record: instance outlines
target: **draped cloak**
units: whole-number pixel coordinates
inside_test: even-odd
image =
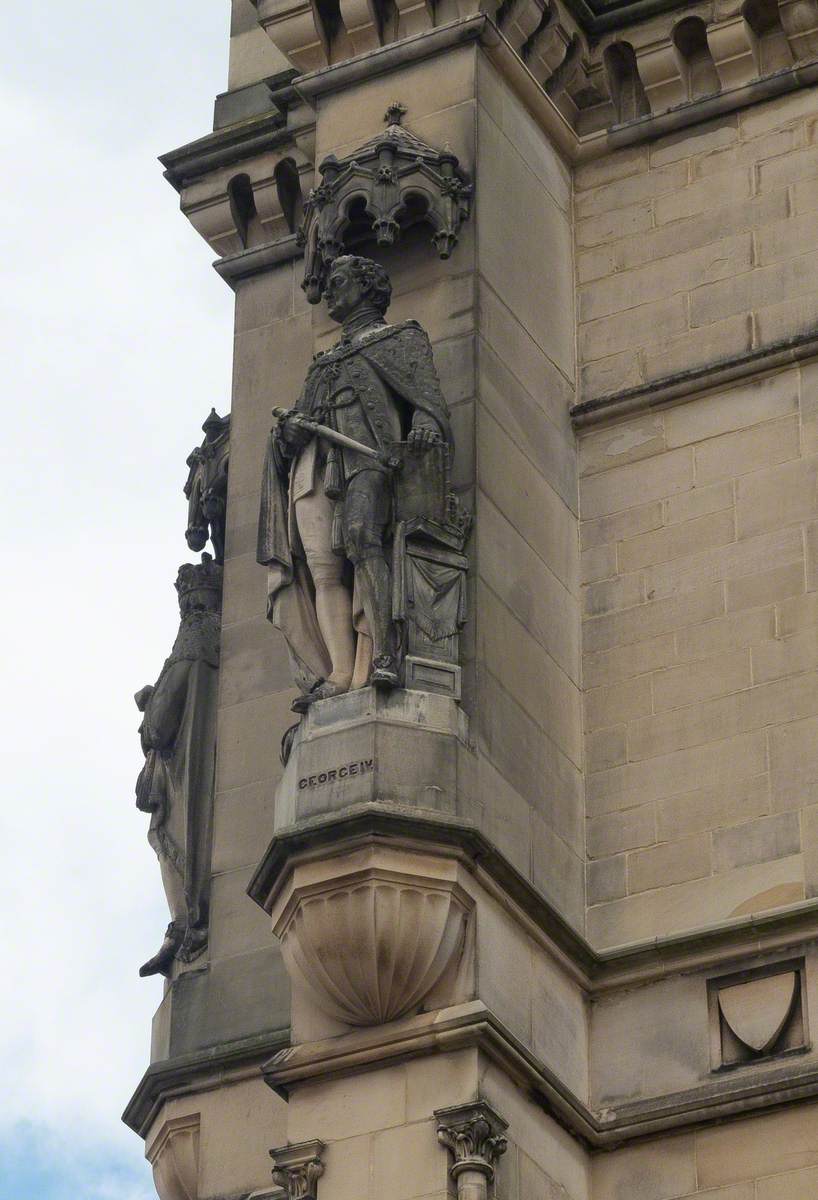
[[[441,391],[428,336],[416,321],[408,321],[392,326],[388,325],[349,344],[342,342],[314,359],[295,410],[323,421],[323,398],[331,394],[340,372],[352,388],[364,414],[382,404],[384,385],[399,408],[405,406],[407,431],[416,412],[432,420],[453,453],[453,441],[447,405]],[[263,472],[256,561],[268,568],[268,620],[284,634],[291,656],[297,684],[305,691],[316,681],[331,674],[330,659],[318,626],[312,583],[290,508],[289,476],[291,463],[282,453],[275,436],[270,435]],[[376,425],[366,443],[385,451],[389,445],[381,445]],[[345,450],[344,457],[360,460],[361,456]]]
[[[152,815],[147,839],[161,861],[169,865],[180,881],[167,898],[173,920],[184,919],[190,929],[206,931],[208,919],[213,794],[215,762],[215,730],[221,613],[195,610],[183,615],[173,648],[145,705],[140,734],[146,760],[136,784],[137,807]],[[179,891],[183,894],[185,913],[177,912]]]

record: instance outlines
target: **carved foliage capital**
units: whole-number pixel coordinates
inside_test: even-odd
[[[325,1144],[318,1139],[290,1145],[269,1150],[274,1163],[272,1174],[274,1182],[284,1189],[288,1200],[317,1200],[318,1182],[324,1171],[324,1166],[321,1156],[325,1148]]]
[[[493,1177],[495,1165],[507,1148],[507,1141],[504,1135],[508,1124],[484,1100],[473,1103],[435,1111],[438,1139],[451,1153],[453,1161],[450,1171],[454,1179],[465,1170],[482,1172],[490,1182]]]

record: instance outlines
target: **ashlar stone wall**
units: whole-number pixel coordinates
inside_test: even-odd
[[[713,122],[610,155],[577,169],[575,202],[578,297],[578,347],[582,368],[582,397],[586,399],[632,387],[789,338],[813,324],[818,316],[818,98],[814,88],[742,110]]]
[[[476,448],[475,621],[478,644],[478,701],[475,726],[478,743],[477,815],[489,836],[579,930],[584,924],[579,579],[576,447],[568,413],[575,396],[574,311],[570,172],[539,127],[481,53],[477,63],[477,162],[482,165],[476,209],[478,293]]]
[[[637,1144],[610,1154],[602,1154],[593,1158],[593,1194],[606,1200],[671,1200],[690,1200],[697,1195],[712,1200],[805,1200],[814,1195],[818,1174],[818,1149],[815,1105],[803,1104],[776,1113]]]
[[[815,847],[818,768],[818,509],[817,367],[812,365],[772,373],[758,380],[590,433],[581,439],[585,705],[590,927],[591,940],[606,945],[659,935],[797,901],[817,893],[818,869]]]
[[[677,405],[588,429],[579,438],[580,466],[589,938],[601,947],[674,932],[799,901],[816,893],[815,794],[818,703],[816,518],[818,366],[792,363],[730,386],[690,395]],[[810,89],[579,167],[575,177],[579,348],[583,401],[675,376],[796,338],[814,326],[818,310],[818,95]]]
[[[298,391],[311,356],[310,314],[291,262],[239,284],[236,295],[230,473],[228,494],[213,851],[212,910],[209,976],[215,993],[205,1011],[212,1028],[191,1021],[201,1045],[287,1027],[289,1022],[289,985],[278,947],[272,942],[265,914],[249,901],[245,889],[272,832],[275,788],[280,776],[279,746],[282,733],[295,720],[288,709],[294,694],[285,646],[266,622],[266,572],[256,564],[256,543],[262,467],[273,404],[289,404]]]

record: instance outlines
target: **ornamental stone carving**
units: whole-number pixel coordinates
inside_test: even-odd
[[[471,522],[450,490],[449,467],[454,448],[448,408],[440,387],[429,338],[415,320],[389,326],[385,319],[392,288],[385,269],[370,259],[347,255],[335,258],[325,286],[329,316],[343,325],[341,341],[314,360],[295,408],[272,410],[278,421],[271,434],[264,468],[256,560],[268,569],[268,618],[284,634],[300,694],[292,708],[303,715],[311,705],[371,685],[387,691],[418,677],[410,660],[428,662],[438,690],[457,691],[458,634],[466,616],[464,547]]]
[[[438,1122],[437,1134],[439,1142],[448,1149],[453,1160],[449,1173],[457,1186],[458,1200],[486,1200],[489,1186],[493,1181],[495,1165],[507,1148],[507,1141],[504,1135],[508,1124],[483,1100],[474,1103],[436,1110],[434,1114]]]
[[[446,868],[423,856],[405,856],[375,849],[330,859],[301,876],[298,866],[273,909],[273,931],[280,940],[287,970],[304,982],[321,1012],[350,1026],[373,1026],[394,1020],[418,1009],[447,971],[461,960],[472,902]]]
[[[803,1002],[805,962],[801,959],[766,966],[711,980],[709,984],[711,1015],[711,1050],[715,1069],[740,1065],[800,1049],[807,1044],[806,1009]]]
[[[399,239],[403,230],[422,222],[432,227],[432,241],[441,259],[449,258],[458,240],[460,226],[470,213],[472,186],[451,149],[436,150],[401,125],[405,107],[395,103],[386,112],[387,129],[342,159],[330,154],[318,167],[322,182],[308,194],[298,237],[305,249],[305,273],[302,285],[310,302],[318,303],[323,295],[332,262],[345,252],[344,248],[373,233],[378,245],[390,245]]]
[[[272,1173],[274,1182],[285,1190],[287,1200],[317,1200],[319,1179],[324,1174],[324,1166],[321,1156],[325,1148],[325,1144],[318,1139],[271,1149],[270,1154],[274,1161],[274,1167]]]
[[[199,1200],[198,1181],[200,1114],[170,1119],[162,1125],[153,1141],[146,1147],[146,1156],[151,1164],[156,1190],[160,1200]]]
[[[190,550],[203,551],[209,539],[212,544],[216,563],[224,564],[226,502],[229,448],[230,416],[220,417],[213,408],[202,427],[205,437],[202,443],[191,452],[187,459],[189,473],[184,489],[188,504],[188,522],[185,537]]]
[[[215,747],[215,727],[219,658],[222,580],[222,568],[205,553],[200,564],[185,564],[179,568],[176,583],[181,618],[177,638],[155,684],[143,687],[134,698],[143,718],[139,731],[145,761],[136,784],[136,807],[150,815],[148,839],[158,857],[171,918],[159,951],[140,968],[140,975],[169,974],[174,960],[191,961],[204,951],[208,938],[210,867]]]

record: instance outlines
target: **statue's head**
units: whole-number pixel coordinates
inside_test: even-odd
[[[363,303],[374,306],[382,315],[386,313],[391,297],[391,284],[386,270],[379,264],[368,258],[350,255],[337,257],[331,264],[325,288],[325,296],[329,313],[333,320],[341,323]]]
[[[178,595],[181,616],[197,611],[205,611],[218,612],[221,607],[222,579],[223,571],[221,566],[213,561],[211,555],[204,553],[200,564],[185,563],[179,569],[175,585]]]

